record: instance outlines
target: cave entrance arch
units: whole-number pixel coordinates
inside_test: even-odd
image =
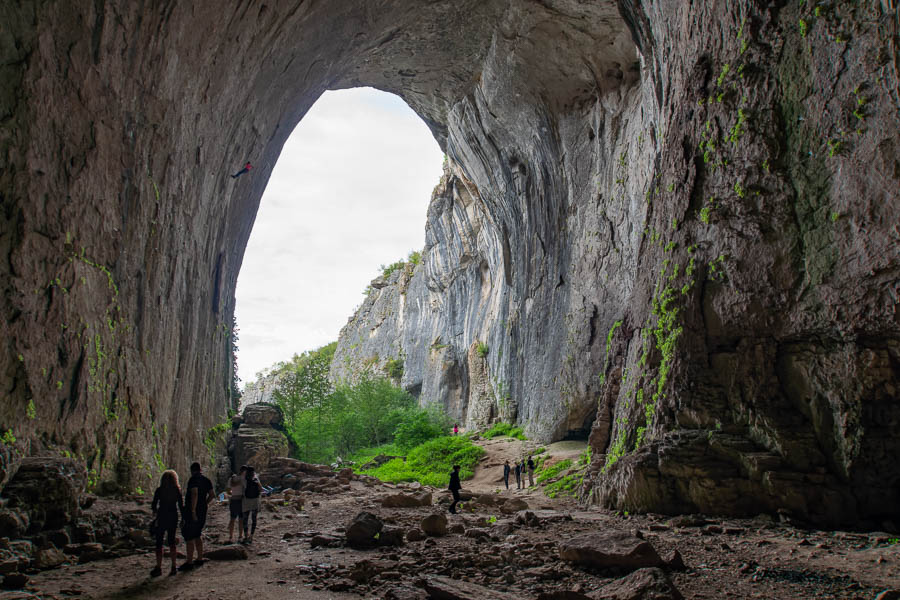
[[[369,87],[325,92],[295,128],[280,155],[265,190],[244,257],[236,291],[236,320],[240,329],[238,364],[244,384],[253,381],[256,373],[290,357],[337,340],[338,333],[362,301],[362,291],[378,273],[379,264],[391,264],[423,249],[426,214],[431,193],[441,176],[443,155],[427,126],[399,97]]]
[[[491,0],[240,2],[222,6],[151,1],[144,3],[69,3],[63,8],[25,3],[9,7],[11,42],[1,48],[13,91],[0,102],[10,149],[0,179],[8,209],[4,259],[6,363],[0,382],[9,394],[0,409],[1,424],[14,425],[21,448],[64,447],[97,471],[97,480],[116,478],[114,460],[147,471],[207,454],[204,434],[224,418],[230,401],[230,333],[237,277],[262,193],[288,135],[324,91],[369,86],[398,94],[421,117],[472,190],[484,190],[498,252],[488,257],[489,271],[501,272],[522,304],[544,280],[545,295],[561,305],[567,300],[554,286],[565,264],[544,259],[564,255],[555,239],[569,189],[587,190],[592,182],[569,182],[562,167],[567,145],[588,143],[601,98],[616,103],[637,79],[638,52],[617,1],[588,3]],[[497,375],[512,383],[527,375],[532,386],[553,378],[549,368],[517,367]],[[255,157],[253,177],[229,178],[248,157]],[[563,325],[557,321],[542,323],[539,338]],[[518,405],[523,420],[535,418],[533,407]],[[543,347],[547,355],[563,355],[558,347]],[[488,340],[499,358],[500,342]]]

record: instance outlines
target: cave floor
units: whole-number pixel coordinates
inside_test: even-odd
[[[589,594],[623,574],[588,572],[559,560],[556,543],[599,528],[638,532],[665,558],[677,549],[688,568],[668,573],[685,598],[873,598],[883,589],[900,589],[900,542],[889,534],[809,530],[761,517],[754,519],[619,514],[581,508],[569,499],[549,499],[536,489],[497,492],[526,500],[542,522],[537,526],[516,525],[515,519],[488,508],[472,513],[449,515],[449,525],[462,524],[466,530],[485,527],[484,519],[497,518],[486,526],[499,532],[477,538],[456,534],[409,543],[402,547],[361,551],[343,547],[311,549],[310,539],[315,533],[342,537],[342,527],[363,509],[376,514],[389,526],[415,528],[424,515],[445,510],[446,492],[435,493],[436,507],[382,508],[379,498],[397,491],[396,486],[352,482],[349,492],[310,495],[302,512],[270,501],[260,513],[258,530],[247,561],[210,562],[186,574],[152,579],[147,575],[154,564],[153,551],[110,560],[64,566],[32,575],[29,590],[41,598],[125,599],[392,598],[416,597],[415,581],[437,574],[469,581],[520,599],[534,598],[541,592],[572,589]],[[494,474],[506,453],[521,451],[509,444],[493,443],[481,463],[492,472],[476,471],[474,488],[494,488]],[[221,547],[227,539],[227,506],[212,506],[205,540],[207,550]],[[135,508],[134,502],[123,503],[123,510]]]

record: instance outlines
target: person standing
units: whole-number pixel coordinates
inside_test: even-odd
[[[534,480],[533,478],[535,465],[533,461],[531,456],[529,456],[527,462],[527,466],[529,481],[529,487],[534,487]]]
[[[184,510],[177,473],[172,470],[167,470],[162,473],[159,486],[155,491],[151,506],[152,512],[156,521],[155,544],[157,566],[150,573],[151,577],[156,577],[162,574],[161,568],[163,555],[163,536],[166,535],[171,558],[171,568],[169,576],[177,574],[176,564],[177,556],[176,531],[178,523],[178,514]]]
[[[190,465],[191,476],[188,482],[185,494],[184,511],[184,520],[182,531],[187,545],[186,556],[186,561],[178,570],[189,570],[204,563],[203,554],[202,532],[206,521],[208,506],[215,498],[211,481],[203,475],[201,467],[197,461]],[[193,558],[196,552],[196,559]]]
[[[453,431],[453,435],[457,435],[459,431],[458,424],[454,424]]]
[[[257,526],[257,520],[260,503],[260,497],[262,489],[261,483],[252,466],[246,466],[244,485],[244,493],[242,502],[243,520],[243,543],[247,544],[251,543]],[[252,527],[248,528],[251,517],[252,515]]]
[[[229,490],[230,494],[229,505],[229,513],[230,517],[228,533],[229,532],[228,544],[233,542],[233,534],[235,522],[238,521],[238,542],[242,542],[243,522],[243,515],[242,502],[244,491],[244,479],[246,470],[246,466],[241,466],[238,474],[233,474],[229,481]]]
[[[460,467],[459,465],[454,465],[450,477],[448,488],[452,492],[453,500],[449,508],[449,512],[456,515],[456,506],[460,499],[459,491],[461,488],[461,484],[459,475]]]
[[[516,479],[517,489],[521,489],[521,477],[522,473],[521,464],[517,461],[516,461],[514,470]]]
[[[507,491],[509,488],[509,477],[511,468],[507,459],[504,464],[503,471],[503,478]]]

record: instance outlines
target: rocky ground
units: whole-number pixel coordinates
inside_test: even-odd
[[[187,599],[246,598],[381,598],[392,599],[457,598],[485,599],[582,598],[651,599],[684,598],[900,598],[884,590],[900,590],[900,545],[895,535],[809,530],[765,516],[749,519],[723,519],[706,516],[629,515],[582,509],[570,499],[549,499],[538,490],[499,490],[499,464],[528,450],[515,441],[484,442],[488,451],[468,488],[472,496],[459,515],[447,515],[448,493],[411,485],[391,486],[363,477],[318,477],[302,490],[266,500],[255,542],[243,551],[227,544],[227,510],[224,504],[213,507],[205,547],[237,560],[211,560],[198,569],[172,577],[149,578],[154,554],[134,532],[136,549],[115,558],[65,556],[66,563],[50,570],[30,570],[24,591],[7,591],[0,598]],[[90,509],[133,519],[148,507],[142,501],[100,502]],[[559,453],[577,454],[577,448],[562,447]]]

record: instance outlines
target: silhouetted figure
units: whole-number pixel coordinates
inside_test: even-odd
[[[248,161],[241,170],[240,170],[236,173],[230,176],[233,178],[237,178],[243,174],[247,173],[253,168],[252,164]]]
[[[514,470],[516,479],[517,489],[521,489],[521,481],[522,465],[517,460]]]
[[[151,576],[155,577],[162,574],[163,542],[164,535],[166,536],[171,558],[171,568],[170,575],[176,575],[177,544],[176,533],[179,518],[178,514],[184,510],[177,474],[174,470],[166,470],[161,477],[159,486],[156,490],[151,505],[151,509],[156,521],[155,539],[156,561],[156,568],[151,571]]]
[[[460,499],[459,491],[461,488],[461,484],[459,475],[460,465],[454,465],[450,477],[448,488],[451,492],[453,496],[453,501],[448,509],[450,513],[456,514],[456,506]]]
[[[197,461],[190,465],[191,476],[186,486],[184,506],[184,521],[182,527],[182,533],[186,542],[186,561],[178,570],[189,570],[204,563],[203,553],[202,532],[205,526],[208,506],[215,498],[211,481],[202,474],[201,466]],[[196,551],[196,559],[193,558]]]
[[[534,486],[534,479],[533,479],[535,464],[533,461],[531,456],[529,456],[527,462],[527,469],[529,480],[529,486],[532,487]]]
[[[506,460],[503,467],[503,478],[507,491],[509,488],[509,477],[511,468],[508,460]]]
[[[257,526],[257,519],[260,506],[260,498],[263,488],[254,468],[248,465],[246,469],[244,487],[244,494],[242,502],[244,536],[243,543],[247,544],[251,543]]]

